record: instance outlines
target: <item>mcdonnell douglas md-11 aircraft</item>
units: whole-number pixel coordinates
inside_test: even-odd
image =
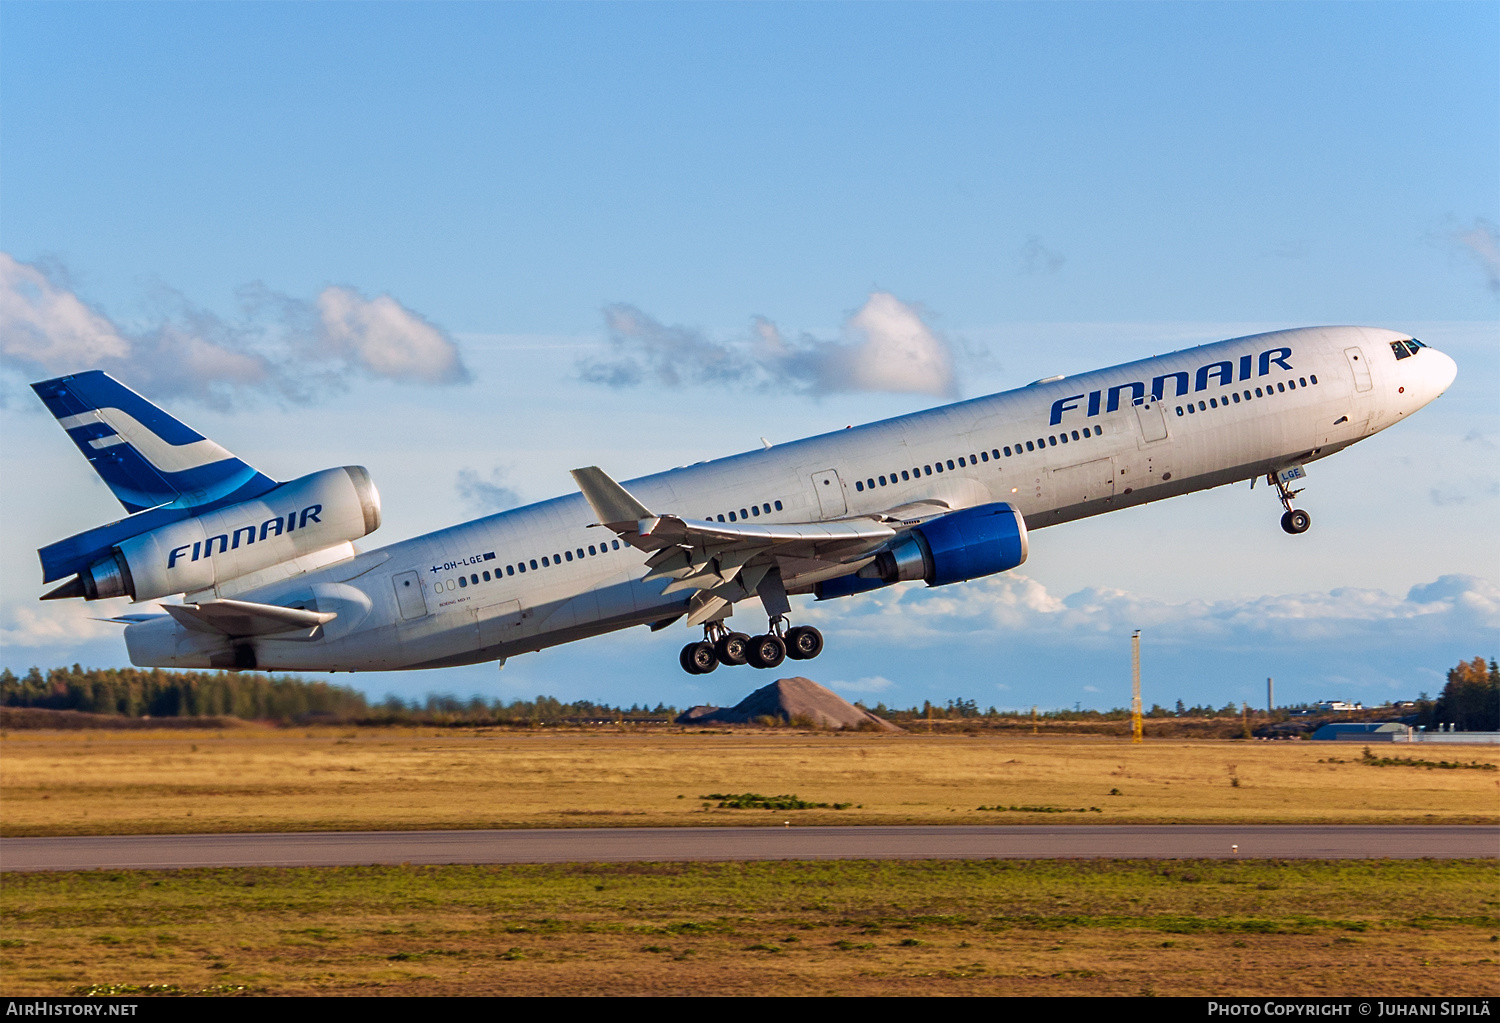
[[[41,599],[127,597],[142,603],[182,594],[161,613],[121,615],[129,656],[136,666],[368,672],[490,662],[639,624],[658,631],[682,618],[705,637],[682,648],[679,663],[691,674],[747,663],[762,669],[820,654],[824,639],[811,626],[788,627],[791,594],[837,599],[907,580],[942,586],[1014,569],[1026,560],[1031,530],[1264,475],[1281,500],[1285,532],[1305,533],[1311,518],[1292,504],[1306,465],[1385,429],[1437,398],[1456,377],[1455,361],[1401,332],[1348,326],[1295,329],[1228,340],[1080,375],[1050,377],[1018,389],[619,483],[595,466],[572,471],[578,492],[365,552],[352,545],[380,525],[380,498],[365,468],[342,466],[279,484],[98,370],[39,382],[34,389],[130,515],[40,549],[44,583],[69,579]],[[758,597],[769,626],[754,638],[725,625],[736,604]]]

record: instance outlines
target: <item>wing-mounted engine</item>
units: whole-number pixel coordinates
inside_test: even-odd
[[[993,503],[953,512],[916,526],[905,536],[856,573],[820,582],[814,589],[819,599],[829,599],[883,587],[897,582],[920,579],[935,587],[1007,571],[1023,564],[1028,555],[1028,536],[1023,516],[1009,503]]]
[[[150,512],[141,513],[143,532],[133,534],[127,531],[134,516],[108,527],[117,537],[79,568],[75,578],[43,596],[43,600],[83,596],[87,601],[125,595],[139,602],[182,593],[217,591],[234,580],[345,545],[374,531],[380,523],[381,507],[377,490],[364,467],[348,466],[320,471],[280,485],[259,497],[151,528]],[[48,548],[42,552],[46,567]]]

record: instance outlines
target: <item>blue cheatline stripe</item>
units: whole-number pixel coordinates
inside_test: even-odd
[[[159,468],[131,444],[123,441],[108,423],[90,421],[71,425],[67,434],[128,512],[135,513],[165,505],[202,509],[211,504],[221,506],[231,495],[236,500],[250,499],[275,487],[278,483],[234,456],[176,471]],[[64,420],[100,409],[119,409],[174,449],[204,441],[204,437],[106,374],[96,370],[35,383],[32,388],[57,419]]]

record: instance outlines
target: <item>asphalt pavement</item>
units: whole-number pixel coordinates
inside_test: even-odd
[[[0,871],[280,866],[340,866],[374,864],[446,864],[863,859],[1236,858],[1267,859],[1500,858],[1500,828],[1486,826],[1246,825],[1079,825],[798,827],[794,826],[328,832],[0,838]]]

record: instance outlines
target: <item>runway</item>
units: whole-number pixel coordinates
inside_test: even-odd
[[[1018,826],[654,828],[270,833],[0,838],[0,871],[414,864],[490,864],[521,863],[865,859],[1242,858],[1267,859],[1500,858],[1500,828],[1481,826],[1191,826]]]

